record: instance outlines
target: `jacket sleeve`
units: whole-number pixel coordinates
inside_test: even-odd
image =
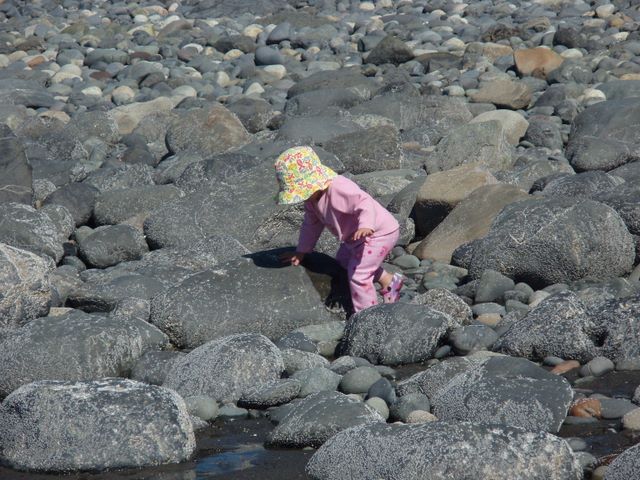
[[[357,218],[358,229],[367,228],[375,231],[376,221],[376,202],[371,196],[362,190],[354,182],[348,182],[350,183],[337,185],[338,188],[334,188],[332,197],[334,209],[346,214],[355,215]]]
[[[298,252],[307,253],[311,252],[324,228],[324,225],[317,216],[309,204],[305,203],[304,207],[305,209],[304,219],[300,231],[297,249]]]

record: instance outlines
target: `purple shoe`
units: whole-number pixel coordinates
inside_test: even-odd
[[[395,273],[390,283],[387,288],[381,290],[381,295],[382,293],[384,303],[393,303],[397,302],[400,297],[400,292],[404,282],[404,278],[400,273]]]

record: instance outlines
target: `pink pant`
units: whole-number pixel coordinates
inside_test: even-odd
[[[336,259],[341,266],[347,270],[353,307],[355,312],[377,304],[376,292],[372,282],[378,281],[384,270],[380,266],[391,249],[395,246],[399,236],[399,230],[390,234],[378,237],[368,237],[358,242],[342,243],[336,255]]]

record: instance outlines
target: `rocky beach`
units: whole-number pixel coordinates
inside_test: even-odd
[[[0,479],[138,479],[151,480],[238,479],[389,480],[640,480],[640,4],[635,0],[145,0],[134,2],[97,0],[0,0]],[[339,242],[326,230],[302,267],[284,266],[278,256],[295,248],[304,211],[301,205],[277,206],[274,161],[281,152],[295,145],[312,145],[324,164],[352,180],[393,213],[401,227],[400,241],[385,260],[385,268],[406,277],[399,303],[375,305],[352,316],[346,273],[333,260]]]

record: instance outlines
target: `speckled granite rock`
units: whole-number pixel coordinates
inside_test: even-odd
[[[64,472],[83,470],[101,470],[109,468],[131,468],[183,462],[190,457],[196,446],[191,422],[183,399],[172,390],[124,379],[114,378],[90,382],[39,381],[21,387],[4,400],[0,408],[0,441],[3,446],[1,457],[4,463],[16,469],[31,471]]]
[[[488,478],[499,480],[510,480],[516,478],[524,480],[578,480],[582,478],[582,471],[569,446],[565,441],[547,433],[531,433],[505,426],[495,426],[464,422],[460,423],[439,421],[418,425],[394,425],[380,424],[364,425],[348,429],[335,435],[314,454],[307,466],[307,473],[315,480],[332,480],[336,478],[349,478],[355,480],[363,480],[373,478],[393,478],[399,480],[412,480],[418,478],[442,479],[452,480]]]

